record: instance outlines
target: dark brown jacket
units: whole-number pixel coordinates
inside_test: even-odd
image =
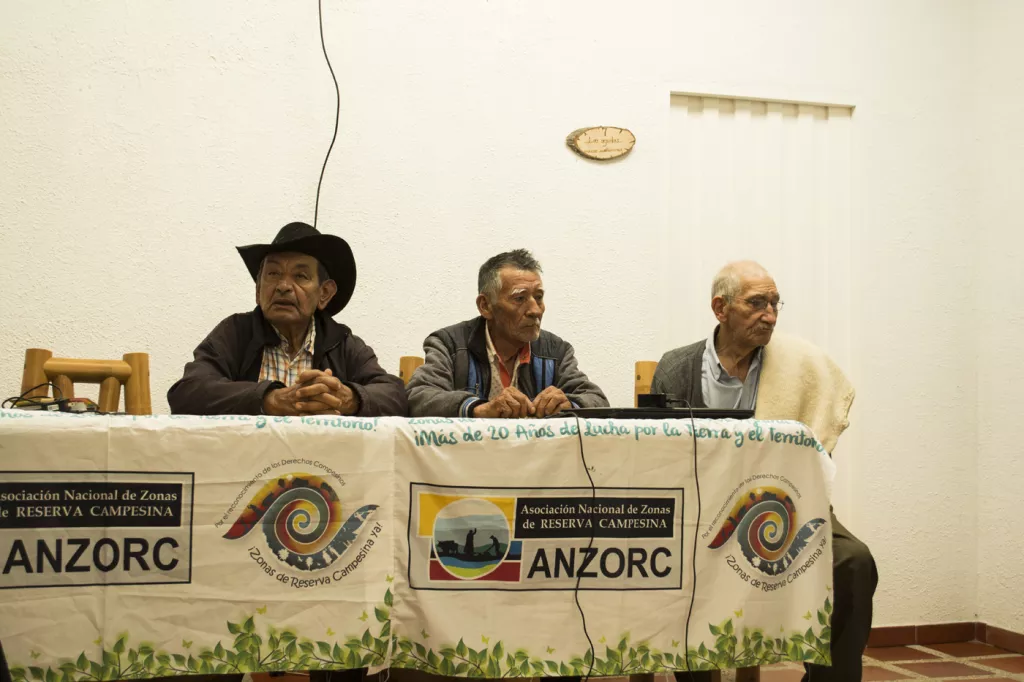
[[[170,388],[167,397],[172,413],[203,415],[238,414],[261,414],[264,395],[271,389],[284,387],[284,383],[259,379],[264,346],[280,344],[280,338],[257,306],[253,312],[232,315],[221,322],[194,351],[194,360],[186,364],[183,377]],[[318,312],[314,317],[316,329],[312,367],[321,370],[328,369],[358,395],[360,406],[357,416],[406,416],[408,411],[406,392],[400,379],[385,372],[380,366],[372,349],[349,329]]]

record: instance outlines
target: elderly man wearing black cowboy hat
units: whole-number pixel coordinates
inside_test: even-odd
[[[346,327],[332,319],[350,300],[356,281],[356,265],[349,245],[338,236],[322,234],[307,224],[296,222],[283,226],[271,244],[258,244],[237,248],[256,284],[257,307],[251,312],[232,315],[221,322],[194,351],[194,360],[185,366],[184,376],[167,391],[172,413],[209,415],[226,414],[406,416],[407,400],[402,381],[382,370],[372,349]]]

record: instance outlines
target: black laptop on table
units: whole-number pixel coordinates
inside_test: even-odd
[[[670,407],[638,407],[634,408],[614,407],[601,407],[599,408],[571,408],[550,416],[555,417],[564,417],[570,415],[574,415],[581,418],[601,419],[688,419],[692,418],[697,419],[734,419],[741,420],[754,418],[754,410],[734,409],[702,408]]]

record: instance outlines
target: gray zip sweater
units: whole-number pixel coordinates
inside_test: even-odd
[[[475,406],[487,402],[491,384],[490,366],[486,346],[484,318],[478,317],[434,332],[424,340],[425,362],[413,375],[407,386],[411,416],[468,417]],[[538,340],[531,343],[531,363],[518,371],[517,386],[531,400],[548,386],[555,386],[564,392],[573,405],[579,407],[598,407],[609,406],[605,395],[579,368],[571,345],[550,332],[542,331]]]

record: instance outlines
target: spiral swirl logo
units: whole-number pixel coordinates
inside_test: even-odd
[[[254,496],[223,537],[230,540],[237,540],[249,534],[257,525],[261,527],[268,546],[278,559],[289,566],[302,571],[314,571],[328,567],[340,558],[354,543],[362,527],[379,506],[370,504],[359,508],[344,520],[340,498],[328,482],[319,476],[303,473],[291,473],[268,482]]]
[[[764,574],[774,576],[783,573],[806,547],[817,529],[825,523],[825,519],[817,518],[807,521],[802,527],[798,527],[796,506],[790,495],[781,489],[773,487],[759,487],[747,491],[733,507],[727,519],[723,522],[709,548],[714,549],[722,548],[735,534],[741,551],[752,567]]]

